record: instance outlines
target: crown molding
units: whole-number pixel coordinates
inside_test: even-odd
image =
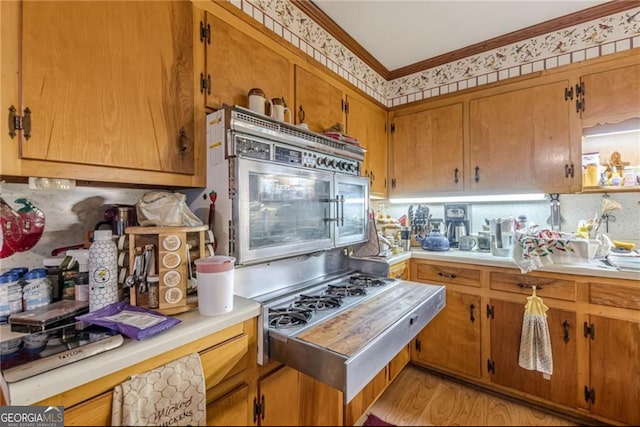
[[[467,57],[551,32],[640,6],[640,0],[616,0],[589,8],[578,12],[566,15],[531,26],[428,59],[393,70],[389,70],[383,65],[318,7],[310,0],[290,0],[293,4],[320,26],[387,81],[396,79],[416,73]]]

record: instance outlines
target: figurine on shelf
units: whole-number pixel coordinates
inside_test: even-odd
[[[605,166],[607,167],[604,173],[605,182],[609,185],[612,185],[616,178],[621,178],[624,167],[629,165],[631,163],[622,161],[620,152],[614,151],[611,155],[610,159]]]

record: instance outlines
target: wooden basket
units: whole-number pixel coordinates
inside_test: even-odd
[[[159,308],[152,309],[167,315],[171,315],[191,310],[197,307],[197,299],[188,295],[188,280],[189,276],[188,259],[192,262],[197,259],[211,255],[207,249],[207,243],[206,238],[208,225],[189,227],[126,227],[125,232],[129,237],[129,266],[134,266],[135,251],[136,247],[145,247],[145,245],[154,245],[155,255],[155,269],[159,278]],[[130,305],[149,308],[147,296],[139,293],[139,289],[137,286],[130,288]],[[195,271],[192,265],[193,276]]]

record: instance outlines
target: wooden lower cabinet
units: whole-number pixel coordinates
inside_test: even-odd
[[[344,415],[344,425],[349,426],[354,425],[371,406],[375,402],[402,370],[410,362],[410,344],[408,344],[391,361],[345,406]]]
[[[546,408],[591,423],[640,425],[640,386],[640,285],[639,281],[544,272],[521,274],[519,270],[480,265],[410,259],[411,280],[426,283],[444,284],[447,288],[446,306],[418,335],[411,350],[411,361],[416,364],[527,403],[533,402]],[[533,284],[538,288],[537,293],[548,307],[547,316],[553,362],[553,374],[547,378],[540,372],[527,370],[519,366],[519,353],[525,306]]]
[[[343,409],[343,393],[287,366],[280,366],[273,370],[258,381],[258,396],[254,402],[253,425],[272,426],[325,425],[342,425]]]
[[[488,362],[489,370],[492,382],[574,408],[576,404],[577,394],[577,340],[576,313],[569,311],[550,308],[547,313],[547,322],[550,336],[553,365],[553,371],[551,376],[547,378],[541,372],[528,370],[519,366],[519,355],[523,322],[523,303],[491,299],[490,304],[492,314],[489,321],[491,341],[491,358]]]
[[[76,388],[36,403],[40,406],[61,405],[65,407],[65,425],[100,426],[112,425],[111,419],[113,388],[134,375],[140,374],[156,368],[194,352],[198,352],[200,356],[206,385],[207,403],[207,425],[247,425],[249,421],[249,410],[252,392],[255,388],[252,384],[252,378],[255,378],[255,351],[250,351],[255,345],[256,318],[232,326],[183,346],[144,361]]]
[[[388,276],[391,278],[405,280],[409,280],[409,266],[408,261],[403,261],[396,263],[389,266],[389,272]]]
[[[447,290],[446,295],[446,306],[419,334],[414,341],[414,346],[412,350],[412,360],[416,362],[463,374],[477,378],[481,378],[481,370],[482,366],[480,356],[481,341],[480,328],[480,296],[455,291]]]
[[[247,419],[250,412],[249,401],[249,388],[246,384],[241,386],[237,389],[222,397],[208,404],[207,405],[207,415],[206,420],[208,426],[242,426],[247,425]]]

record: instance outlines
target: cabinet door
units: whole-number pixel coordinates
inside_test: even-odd
[[[211,14],[207,13],[206,20],[211,29],[211,43],[206,43],[206,60],[207,76],[211,82],[211,91],[206,94],[206,105],[217,110],[224,103],[228,105],[237,105],[248,107],[248,91],[253,88],[261,88],[269,99],[284,97],[287,104],[293,101],[290,91],[291,85],[292,68],[288,59],[280,55],[255,39]]]
[[[259,381],[260,398],[262,406],[262,412],[260,425],[267,426],[292,426],[301,425],[300,420],[300,396],[301,392],[299,372],[289,367],[284,367],[263,379]]]
[[[345,418],[344,425],[354,425],[370,406],[373,404],[386,388],[389,382],[389,373],[388,375],[389,365],[387,365],[346,405],[344,416]]]
[[[207,426],[243,426],[248,425],[248,415],[250,411],[248,400],[248,387],[245,385],[213,402],[208,404],[206,409],[207,413]]]
[[[413,348],[412,359],[417,362],[479,378],[481,374],[481,366],[480,309],[480,297],[478,296],[447,290],[446,295],[446,307],[418,334],[419,343]]]
[[[470,188],[474,190],[499,190],[560,192],[570,190],[572,184],[580,188],[580,163],[572,161],[570,126],[570,114],[575,114],[571,109],[574,105],[564,98],[564,90],[570,86],[569,81],[560,81],[470,100],[470,165],[471,169]],[[576,178],[572,181],[569,169],[573,163]]]
[[[599,123],[614,123],[631,118],[640,118],[640,63],[629,66],[581,76],[581,82],[584,88],[584,109],[581,113],[584,127],[589,127]]]
[[[192,3],[187,1],[126,2],[56,2],[23,2],[22,41],[22,97],[24,105],[31,110],[31,139],[21,141],[21,158],[188,174],[194,174],[194,65]]]
[[[347,134],[358,139],[361,146],[367,150],[364,161],[361,167],[361,175],[369,177],[370,183],[370,195],[386,198],[387,192],[387,144],[386,121],[386,113],[383,109],[367,103],[355,97],[348,97]]]
[[[65,409],[64,418],[64,424],[68,426],[106,426],[111,425],[111,420],[113,393],[114,392],[110,391],[99,395],[81,403]]]
[[[631,425],[640,425],[640,412],[637,407],[640,400],[640,389],[639,385],[640,371],[640,322],[608,318],[601,316],[591,315],[590,319],[594,330],[593,339],[589,338],[590,344],[590,380],[594,398],[591,404],[590,412]]]
[[[392,143],[390,147],[392,160],[392,181],[390,191],[393,195],[407,195],[425,193],[463,191],[463,107],[461,103],[451,105],[427,110],[394,118],[392,125]]]
[[[301,67],[295,66],[295,111],[292,112],[296,118],[296,123],[304,122],[308,124],[310,130],[316,132],[322,132],[338,123],[345,124],[344,107],[345,100],[342,89],[338,88],[322,78]]]
[[[550,379],[543,378],[543,373],[536,371],[529,371],[518,365],[525,301],[523,297],[523,302],[510,302],[493,299],[489,302],[493,307],[494,317],[490,319],[490,332],[491,358],[493,365],[492,382],[541,397],[553,402],[576,408],[577,382],[576,313],[552,308],[547,311],[547,322],[549,329],[552,350],[553,366],[553,373]]]

